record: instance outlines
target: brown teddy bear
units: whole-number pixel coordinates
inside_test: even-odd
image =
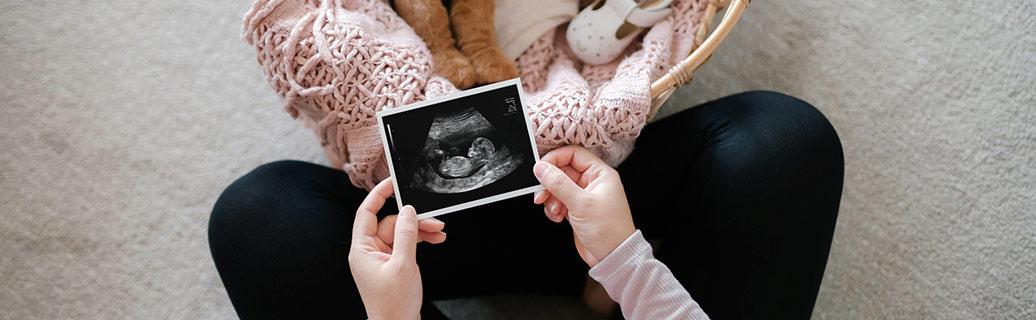
[[[517,77],[518,72],[514,62],[503,54],[497,44],[493,21],[494,11],[494,0],[450,0],[449,16],[443,0],[394,0],[394,5],[397,12],[416,32],[428,46],[433,56],[435,72],[451,81],[457,87],[463,89],[469,88],[476,84],[487,84]]]

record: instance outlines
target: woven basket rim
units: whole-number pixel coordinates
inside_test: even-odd
[[[695,37],[694,46],[689,55],[669,69],[665,74],[651,84],[651,94],[652,100],[651,109],[648,115],[648,120],[652,119],[657,113],[662,104],[681,86],[690,82],[694,71],[708,60],[738,22],[751,0],[710,0]],[[725,14],[715,29],[710,34],[708,29],[718,10],[726,7]]]

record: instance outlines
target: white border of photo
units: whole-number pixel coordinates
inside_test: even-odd
[[[533,132],[532,124],[526,104],[526,100],[520,78],[507,80],[419,102],[396,108],[382,110],[377,113],[378,124],[389,169],[393,185],[397,207],[401,210],[404,205],[400,191],[389,143],[389,137],[385,135],[386,129],[383,117],[434,105],[444,102],[510,86],[516,86],[525,123],[533,156],[533,163],[538,162],[540,158]],[[507,199],[543,190],[543,185],[537,185],[507,192],[454,205],[418,214],[418,219],[424,219]]]

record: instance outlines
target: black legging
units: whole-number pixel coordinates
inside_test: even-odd
[[[619,167],[637,227],[658,244],[656,256],[665,263],[703,309],[715,319],[809,318],[826,264],[843,184],[843,153],[834,129],[819,111],[801,100],[771,92],[747,92],[697,106],[644,127],[632,156]],[[237,313],[244,319],[269,318],[361,318],[365,313],[348,269],[347,258],[353,213],[367,192],[352,186],[343,171],[297,161],[279,161],[259,167],[228,186],[215,205],[209,227],[209,241],[214,261]],[[421,245],[418,252],[426,299],[433,300],[509,292],[578,294],[583,288],[587,269],[574,250],[570,226],[550,222],[529,195],[442,216],[449,238],[443,245]],[[428,300],[421,311],[426,318],[442,317]],[[396,210],[390,201],[380,214],[391,214]]]

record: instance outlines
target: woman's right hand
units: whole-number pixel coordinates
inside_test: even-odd
[[[546,190],[535,194],[534,203],[545,204],[545,212],[548,218],[555,222],[562,222],[566,217],[572,226],[577,250],[584,261],[592,268],[635,232],[630,209],[618,173],[603,161],[584,148],[577,146],[568,146],[549,151],[534,167],[534,174]]]

